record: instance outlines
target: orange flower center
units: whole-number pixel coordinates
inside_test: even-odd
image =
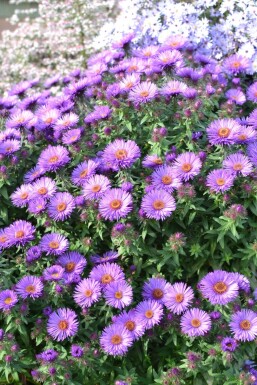
[[[176,293],[175,300],[177,303],[181,303],[184,299],[184,295],[182,293],[178,293],[177,295]]]
[[[80,178],[83,178],[87,176],[88,172],[88,170],[85,170],[80,173]]]
[[[146,318],[151,319],[152,318],[154,314],[152,310],[147,310],[145,313]]]
[[[113,281],[113,277],[109,274],[104,274],[101,279],[101,282],[104,284],[108,284]]]
[[[11,152],[13,148],[14,147],[10,146],[6,148],[6,152]]]
[[[110,202],[110,207],[115,210],[119,210],[117,209],[121,208],[122,204],[122,201],[118,199],[115,199]]]
[[[247,138],[248,137],[244,134],[242,134],[238,136],[238,139],[241,140],[246,140]],[[257,96],[257,95],[256,94],[256,96]]]
[[[230,133],[230,129],[225,127],[221,128],[218,130],[218,135],[222,138],[226,138],[228,137]]]
[[[158,289],[154,289],[152,293],[153,297],[156,299],[160,299],[162,298],[164,294],[162,290],[157,288]]]
[[[50,275],[54,278],[57,278],[61,275],[58,273],[53,273]]]
[[[21,238],[25,235],[24,231],[20,230],[21,231],[17,231],[15,234],[15,238]]]
[[[41,195],[44,195],[49,191],[45,188],[47,187],[42,187],[38,189],[38,193]]]
[[[68,262],[65,266],[65,271],[68,272],[73,272],[75,268],[76,265],[75,262]]]
[[[35,293],[36,291],[36,289],[34,285],[28,285],[25,289],[26,292],[29,293]]]
[[[164,208],[165,206],[164,202],[161,200],[155,200],[153,203],[153,208],[156,210],[160,210]]]
[[[4,303],[8,305],[12,302],[12,298],[11,297],[7,297],[4,301]]]
[[[162,180],[163,184],[168,185],[172,183],[172,178],[170,176],[166,175],[162,177]]]
[[[241,64],[239,61],[236,61],[232,63],[232,67],[237,68],[239,68]]]
[[[121,291],[117,291],[116,293],[115,291],[115,298],[117,299],[121,299],[123,297],[123,293]]]
[[[185,172],[189,172],[192,168],[192,165],[189,163],[184,163],[181,168],[183,168],[181,169]]]
[[[243,330],[249,330],[251,328],[251,324],[249,320],[244,320],[240,322],[240,328]]]
[[[64,211],[67,207],[67,204],[63,202],[57,205],[57,211],[60,212]]]
[[[59,242],[55,241],[51,241],[49,244],[49,247],[53,249],[57,249],[59,246]]]
[[[149,92],[145,90],[146,91],[141,91],[140,94],[141,97],[145,97],[149,96]]]
[[[120,149],[116,151],[115,154],[116,159],[121,160],[125,159],[126,158],[128,154],[126,150],[124,149]]]
[[[239,171],[243,169],[243,165],[240,163],[236,163],[233,165],[233,169],[236,171]]]
[[[6,237],[8,236],[2,235],[4,236],[0,236],[0,243],[2,243],[6,242],[8,238]]]
[[[93,293],[93,291],[89,289],[87,289],[84,293],[85,297],[91,297]]]
[[[58,326],[60,330],[67,330],[69,325],[67,321],[65,320],[61,320],[60,322],[59,320]]]
[[[154,159],[156,160],[153,160],[154,163],[158,165],[162,165],[163,163],[162,159],[158,158]]]
[[[59,159],[59,158],[56,154],[54,157],[53,155],[50,159],[49,157],[49,163],[56,163]]]
[[[213,287],[214,291],[218,294],[222,294],[226,292],[227,292],[228,288],[228,287],[224,282],[220,281],[216,283]]]
[[[130,320],[125,323],[125,327],[130,331],[133,331],[135,328],[135,322]]]
[[[92,192],[94,192],[95,193],[100,191],[101,190],[101,186],[99,185],[96,185],[92,186],[92,190],[91,188]]]
[[[135,85],[131,82],[129,82],[126,84],[126,88],[130,88],[129,89],[133,87]]]
[[[201,321],[199,319],[195,318],[191,320],[191,325],[196,328],[200,327],[201,325]]]
[[[115,345],[117,345],[121,343],[122,341],[122,337],[119,335],[113,335],[111,338],[111,343]]]
[[[223,178],[218,178],[217,177],[216,182],[218,186],[223,186],[225,183],[225,179]]]
[[[53,120],[53,118],[49,117],[46,119],[45,118],[45,123],[50,124]]]
[[[22,199],[26,199],[28,197],[28,193],[26,192],[25,192],[21,194],[20,197]]]

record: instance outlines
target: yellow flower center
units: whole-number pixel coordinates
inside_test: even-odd
[[[100,191],[101,190],[101,186],[99,185],[94,185],[94,187],[93,185],[91,189],[92,191],[93,192],[95,193]]]
[[[56,163],[59,159],[59,158],[56,154],[54,157],[53,155],[50,159],[49,157],[49,163]]]
[[[185,172],[189,172],[192,168],[192,165],[189,163],[184,163],[181,168],[183,168],[181,169]]]
[[[37,194],[44,195],[48,192],[48,191],[46,187],[42,187],[40,188],[39,188],[37,192],[39,193]]]
[[[152,318],[154,314],[152,310],[147,310],[145,313],[145,317],[149,319],[151,319]]]
[[[251,324],[249,320],[244,320],[240,322],[240,328],[243,330],[250,330],[251,326]]]
[[[191,320],[191,325],[195,328],[197,328],[201,326],[201,321],[199,319],[195,318]]]
[[[216,283],[213,287],[214,291],[218,294],[225,294],[223,293],[227,292],[228,288],[227,284],[223,283],[225,282],[220,281]]]
[[[24,237],[25,234],[24,231],[20,230],[15,233],[15,238],[20,238]]]
[[[166,175],[162,177],[162,180],[163,184],[168,185],[172,183],[172,178],[168,175]]]
[[[153,208],[156,210],[160,210],[164,208],[165,206],[164,202],[161,200],[155,200],[153,203]]]
[[[225,179],[223,178],[218,178],[217,177],[216,182],[218,186],[223,186],[225,183]]]
[[[123,293],[121,291],[117,291],[116,293],[115,291],[115,298],[117,299],[121,299],[123,297]]]
[[[60,330],[67,330],[69,325],[67,321],[65,320],[61,320],[60,322],[59,320],[58,326]]]
[[[55,241],[51,241],[49,244],[49,247],[53,249],[57,249],[59,246],[59,242]]]
[[[175,300],[178,304],[179,303],[183,302],[184,298],[184,295],[182,293],[178,293],[177,295],[176,293]]]
[[[57,211],[60,212],[64,211],[67,207],[67,204],[63,202],[57,205]]]
[[[11,297],[7,297],[4,301],[4,303],[8,305],[12,302],[12,298]]]
[[[75,268],[76,265],[75,262],[68,262],[65,266],[65,271],[71,273],[69,272],[73,272]]]
[[[116,159],[121,160],[125,159],[126,158],[128,154],[126,150],[124,149],[120,149],[116,151],[115,154]]]
[[[28,285],[25,289],[26,292],[29,293],[35,293],[36,291],[36,289],[34,285]]]
[[[108,284],[113,281],[113,277],[109,274],[104,274],[101,279],[101,282],[104,284]]]
[[[87,298],[92,296],[93,292],[92,290],[88,289],[84,292],[85,297],[87,297]]]
[[[135,322],[130,320],[125,323],[125,327],[130,331],[133,331],[135,328]]]
[[[118,199],[115,199],[110,202],[110,207],[115,210],[116,210],[120,209],[122,205],[122,201]]]
[[[225,127],[221,128],[218,130],[218,133],[219,137],[223,138],[227,138],[228,137],[230,133],[230,129]]]
[[[122,341],[122,337],[119,335],[113,335],[111,338],[111,343],[115,345],[117,345],[121,343]]]

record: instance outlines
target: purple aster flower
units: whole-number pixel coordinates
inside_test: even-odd
[[[241,126],[240,131],[236,136],[236,143],[245,144],[245,143],[247,144],[253,142],[257,140],[257,134],[256,130],[252,127],[245,126]]]
[[[146,214],[147,218],[159,220],[163,220],[166,218],[171,216],[172,212],[176,209],[176,205],[175,200],[169,193],[164,190],[158,189],[153,189],[144,196],[142,200],[141,208],[144,212]]]
[[[96,255],[91,256],[90,259],[92,263],[97,264],[101,263],[110,262],[115,260],[118,259],[119,255],[118,252],[112,251],[107,251],[109,252],[105,252],[102,256]]]
[[[37,110],[36,113],[37,118],[38,116],[38,121],[36,125],[37,130],[40,131],[46,130],[47,128],[51,127],[55,124],[61,113],[59,109],[53,108],[50,106],[43,106]]]
[[[248,157],[240,153],[233,153],[235,154],[230,154],[223,162],[223,167],[233,173],[241,175],[246,176],[252,173],[253,169],[253,166],[250,161]]]
[[[170,285],[170,287],[166,296],[164,300],[164,305],[171,311],[176,314],[180,314],[186,310],[190,306],[192,301],[194,297],[194,293],[191,287],[187,286],[185,283],[181,282]]]
[[[78,127],[77,129],[68,130],[67,132],[63,134],[62,139],[62,143],[66,145],[70,145],[78,141],[81,137],[81,131]]]
[[[33,246],[29,248],[26,253],[26,262],[29,263],[33,262],[33,261],[37,260],[41,257],[42,253],[41,248],[38,246]]]
[[[56,186],[55,181],[48,177],[42,177],[32,184],[32,197],[33,199],[38,198],[42,198],[46,199],[51,197],[55,194],[56,190]]]
[[[210,143],[214,145],[221,145],[219,144],[230,145],[236,143],[236,139],[240,132],[240,125],[235,120],[231,119],[218,119],[214,121],[207,127],[207,135]]]
[[[223,65],[224,69],[229,73],[233,74],[237,74],[240,72],[245,72],[245,70],[249,68],[249,60],[245,57],[235,54],[228,57],[228,58],[224,60]]]
[[[141,59],[133,57],[130,59],[128,59],[124,61],[123,60],[123,64],[120,64],[126,72],[127,73],[143,73],[145,68],[145,61]]]
[[[253,110],[249,116],[246,121],[246,124],[252,126],[256,129],[257,127],[257,108]]]
[[[36,198],[29,202],[28,207],[28,211],[33,214],[38,214],[44,211],[46,207],[47,203],[47,201],[43,198]]]
[[[39,169],[40,167],[46,171],[55,171],[69,162],[70,160],[69,154],[66,148],[62,146],[53,146],[49,145],[45,150],[43,150],[39,157],[38,161],[38,165]]]
[[[181,318],[181,322],[180,323],[182,332],[185,334],[189,335],[191,337],[201,336],[207,333],[211,328],[211,319],[209,315],[204,311],[197,308],[191,308],[185,312]]]
[[[132,209],[132,195],[129,193],[122,190],[123,189],[115,188],[114,189],[110,189],[106,191],[104,195],[101,199],[99,203],[99,212],[103,218],[111,221],[115,220],[119,220],[121,218],[125,217],[129,214]]]
[[[121,81],[119,84],[121,91],[130,91],[132,88],[140,83],[140,75],[135,73],[127,75],[121,80]]]
[[[134,186],[133,185],[131,182],[126,181],[121,184],[121,189],[128,192],[132,192]]]
[[[150,168],[155,168],[161,165],[163,165],[163,160],[156,154],[152,154],[154,155],[148,155],[144,158],[142,163],[143,167]]]
[[[102,156],[102,160],[107,164],[109,164],[115,168],[119,169],[122,168],[128,168],[140,157],[141,153],[139,148],[135,142],[131,140],[125,141],[122,139],[116,139],[114,142],[109,144],[104,150]]]
[[[172,49],[170,50],[176,49],[180,50],[178,49],[184,48],[187,44],[188,43],[186,38],[182,35],[173,35],[171,36],[165,40],[161,48],[162,49],[166,50],[167,49]]]
[[[150,329],[154,326],[160,323],[161,320],[163,316],[163,307],[161,304],[154,300],[147,300],[140,302],[137,306],[135,310],[136,317],[137,317],[139,322],[140,322],[144,325],[145,329]]]
[[[120,39],[113,43],[112,46],[114,48],[122,48],[127,44],[132,41],[135,36],[135,34],[133,33],[130,33],[123,35]]]
[[[0,310],[4,311],[9,310],[18,302],[18,298],[16,294],[13,290],[7,290],[9,289],[0,292]]]
[[[15,290],[21,298],[26,299],[26,298],[30,298],[34,299],[37,298],[41,296],[43,291],[43,285],[39,277],[33,276],[24,276],[16,285]]]
[[[170,193],[182,185],[182,184],[181,180],[177,177],[177,175],[174,171],[174,169],[170,166],[164,166],[157,167],[151,176],[152,180],[152,185],[157,189],[162,189]]]
[[[256,313],[250,310],[244,309],[240,311],[239,311],[232,315],[231,320],[229,324],[231,330],[234,335],[235,339],[241,341],[252,341],[256,338],[257,334],[257,318]]]
[[[175,80],[171,80],[162,88],[161,93],[163,95],[167,96],[171,96],[181,94],[188,88],[186,84],[182,82]]]
[[[17,220],[7,228],[6,228],[5,232],[7,237],[8,237],[8,243],[10,246],[17,245],[22,245],[22,246],[28,242],[34,239],[35,227],[30,224],[32,223],[25,221],[21,220]]]
[[[7,140],[1,143],[0,144],[0,154],[6,155],[10,155],[18,151],[21,147],[21,143],[19,140],[11,139],[9,140]]]
[[[247,153],[250,159],[255,166],[257,166],[257,141],[255,141],[251,143],[247,146]]]
[[[206,184],[210,189],[216,192],[223,192],[229,190],[233,185],[235,177],[235,174],[228,170],[221,169],[217,169],[212,171],[207,175]]]
[[[158,94],[158,89],[157,87],[154,83],[147,81],[145,82],[140,83],[133,87],[129,93],[129,100],[135,103],[135,105],[138,105],[142,103],[146,103],[154,99]]]
[[[24,178],[24,182],[27,183],[33,182],[34,180],[43,175],[45,171],[37,166],[33,168],[26,173],[25,172]]]
[[[68,248],[69,247],[69,243],[67,239],[62,235],[58,233],[53,233],[49,234],[45,234],[42,238],[39,245],[40,246],[42,251],[46,253],[48,255],[60,255],[64,253]]]
[[[71,177],[71,179],[74,184],[79,186],[82,185],[88,180],[90,176],[94,175],[98,166],[98,164],[92,160],[88,160],[81,163],[73,170]]]
[[[149,281],[144,283],[142,295],[145,300],[154,300],[159,303],[162,304],[164,303],[171,286],[165,279],[161,278],[150,278]]]
[[[121,281],[125,281],[125,276],[119,265],[115,264],[117,263],[112,263],[106,262],[106,263],[95,266],[91,271],[89,275],[89,278],[93,279],[99,282],[104,287],[112,282]]]
[[[152,45],[150,46],[144,47],[138,50],[135,50],[134,55],[142,58],[147,59],[151,57],[155,57],[157,54],[159,50],[159,47],[157,46]]]
[[[235,273],[229,273],[229,274],[231,277],[237,284],[239,288],[239,290],[243,290],[245,293],[249,293],[250,291],[250,282],[247,277],[237,272],[233,272]]]
[[[234,339],[230,337],[226,337],[222,339],[221,344],[221,349],[225,352],[231,352],[235,351],[238,345],[237,341]]]
[[[107,285],[104,290],[104,295],[107,304],[115,308],[121,309],[125,307],[126,306],[130,305],[133,299],[133,293],[132,288],[127,282],[123,281],[114,281]]]
[[[83,348],[81,346],[77,345],[71,345],[71,349],[70,352],[73,357],[79,358],[83,356],[84,352]]]
[[[232,101],[236,104],[241,105],[245,103],[246,99],[245,94],[241,91],[237,89],[231,89],[227,91],[225,95],[227,98],[228,99]]]
[[[191,100],[195,99],[198,94],[198,91],[194,88],[187,87],[184,91],[183,89],[182,95],[187,99]]]
[[[67,192],[59,192],[54,195],[51,199],[47,207],[49,217],[55,220],[56,221],[63,221],[69,217],[75,207],[74,199],[72,195]]]
[[[130,332],[121,324],[114,324],[105,328],[100,338],[100,345],[104,352],[110,355],[115,356],[122,356],[127,352],[129,347],[133,344],[133,339]]]
[[[249,100],[255,103],[257,102],[257,82],[255,82],[248,88],[247,92],[247,96],[248,100]]]
[[[180,66],[181,63],[183,63],[183,57],[181,53],[177,50],[176,49],[172,50],[167,50],[159,54],[157,58],[156,59],[156,63],[162,66],[162,68],[173,66],[173,65]]]
[[[62,115],[54,124],[54,129],[58,131],[59,132],[75,126],[78,123],[79,119],[78,115],[72,112]]]
[[[90,113],[85,117],[84,122],[88,124],[96,122],[99,120],[104,119],[106,119],[111,115],[112,111],[108,106],[95,106],[94,111]]]
[[[22,81],[22,82],[15,84],[12,88],[8,93],[8,95],[21,95],[25,93],[25,91],[32,87],[32,86],[31,82],[27,81]]]
[[[87,260],[79,253],[75,251],[71,251],[64,254],[59,257],[56,262],[64,268],[65,270],[63,274],[63,278],[68,281],[72,279],[74,275],[80,275],[83,271],[87,264]]]
[[[230,273],[220,270],[216,270],[216,271],[209,273],[199,282],[198,286],[203,296],[209,300],[211,304],[215,305],[217,304],[221,305],[225,305],[230,302],[237,298],[239,294],[238,292],[239,288],[238,285],[233,278]]]
[[[43,271],[43,276],[44,280],[54,281],[58,281],[58,280],[62,279],[63,274],[65,270],[64,269],[62,266],[58,265],[54,265],[47,268]]]
[[[10,197],[12,202],[14,206],[20,207],[24,207],[29,201],[32,197],[32,186],[29,184],[23,184],[12,193]]]
[[[78,330],[78,322],[76,313],[72,310],[67,308],[61,308],[53,312],[49,317],[47,325],[47,331],[54,340],[61,341],[76,334]]]
[[[199,157],[199,156],[192,152],[186,152],[184,153],[179,155],[176,159],[172,167],[177,177],[181,178],[183,181],[187,181],[193,178],[194,176],[198,175],[201,169],[202,165],[202,163]]]
[[[46,350],[36,356],[37,358],[45,362],[54,362],[57,358],[59,354],[58,353],[58,352],[53,349],[49,349],[47,350]]]
[[[91,200],[97,199],[101,198],[108,189],[110,189],[111,185],[110,180],[106,177],[103,175],[94,175],[89,178],[83,185],[83,195],[86,199]]]
[[[32,112],[27,110],[16,110],[10,117],[8,121],[7,119],[6,126],[8,128],[21,128],[25,127],[34,116]]]
[[[145,330],[144,324],[137,318],[135,309],[132,309],[128,311],[129,312],[124,311],[116,317],[115,321],[115,324],[120,324],[128,331],[129,331],[132,336],[133,340],[137,340],[138,339],[144,334]]]
[[[74,295],[74,299],[77,304],[83,308],[88,307],[89,307],[94,303],[98,301],[101,296],[101,287],[99,282],[93,279],[89,278],[85,279],[83,279],[75,288]]]

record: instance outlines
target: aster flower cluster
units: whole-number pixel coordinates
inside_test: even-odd
[[[167,42],[130,50],[131,36],[127,36],[115,49],[91,56],[85,70],[73,70],[70,81],[62,82],[57,95],[53,79],[43,83],[39,80],[15,85],[0,100],[1,127],[0,132],[0,197],[1,201],[0,234],[1,263],[5,272],[0,279],[0,314],[5,335],[13,328],[19,336],[18,343],[26,353],[33,348],[31,366],[33,379],[47,384],[84,378],[98,382],[99,361],[103,382],[110,383],[109,368],[110,361],[115,369],[111,381],[122,379],[128,383],[135,382],[140,371],[137,353],[130,372],[118,372],[117,360],[130,360],[135,351],[144,351],[156,373],[158,369],[153,358],[154,344],[158,341],[163,372],[167,369],[171,349],[190,344],[190,352],[176,350],[176,357],[189,363],[190,370],[200,370],[201,356],[210,351],[222,367],[221,376],[227,369],[225,364],[240,355],[247,359],[249,345],[253,350],[256,337],[256,292],[252,296],[248,277],[255,286],[252,271],[256,263],[256,168],[257,164],[256,129],[256,80],[244,76],[249,62],[238,54],[219,64],[215,60],[189,49],[185,41],[176,37],[173,48]],[[168,372],[173,380],[183,378],[179,361],[177,371]]]

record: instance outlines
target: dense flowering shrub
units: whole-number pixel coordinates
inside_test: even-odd
[[[257,250],[256,221],[257,109],[257,81],[246,73],[251,63],[244,57],[235,54],[220,63],[189,48],[184,38],[171,36],[163,44],[130,51],[130,36],[126,36],[116,49],[91,56],[85,70],[76,69],[66,78],[26,81],[14,85],[0,100],[1,124],[0,138],[1,250],[0,307],[1,372],[8,382],[25,382],[25,376],[35,383],[54,384],[186,384],[241,385],[257,382],[253,363],[245,365],[245,360],[255,359],[257,330],[255,269]],[[175,39],[177,48],[170,48]]]

